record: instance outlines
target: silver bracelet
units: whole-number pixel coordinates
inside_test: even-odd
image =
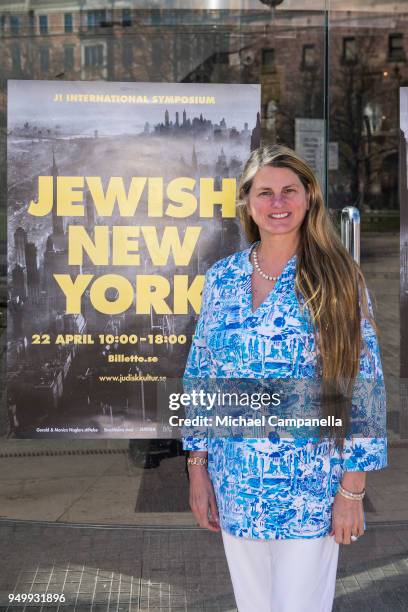
[[[339,486],[338,490],[341,495],[346,498],[351,500],[360,501],[364,498],[365,494],[365,489],[363,489],[363,491],[359,493],[355,493],[343,488],[341,484],[339,482]]]

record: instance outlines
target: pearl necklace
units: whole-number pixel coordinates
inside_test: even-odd
[[[271,276],[262,271],[259,265],[257,255],[257,246],[253,251],[254,265],[257,271],[261,276],[267,280],[272,281],[277,281],[279,277],[277,276]]]

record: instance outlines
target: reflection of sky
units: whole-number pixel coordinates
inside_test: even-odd
[[[184,108],[189,119],[201,114],[214,123],[219,123],[224,117],[228,128],[234,126],[239,130],[244,129],[244,122],[248,120],[247,113],[242,114],[242,107],[260,109],[260,85],[214,84],[132,83],[70,81],[25,81],[9,81],[8,92],[8,126],[20,125],[28,120],[32,124],[54,128],[59,124],[64,132],[89,134],[95,129],[104,134],[133,133],[143,130],[146,120],[151,124],[163,122],[165,109],[169,110],[170,121],[175,122],[175,112],[179,111],[179,121],[181,122]],[[150,99],[154,95],[214,96],[217,104],[165,104],[111,103],[87,103],[53,102],[56,93],[64,94],[145,95]],[[248,128],[253,129],[256,119],[256,112],[254,112],[252,125]],[[231,100],[239,100],[239,104],[231,104]]]

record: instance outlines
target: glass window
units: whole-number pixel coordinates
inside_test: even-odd
[[[106,10],[91,10],[87,12],[87,22],[88,28],[98,27],[104,25],[107,21],[107,15]]]
[[[64,48],[64,71],[74,70],[74,46],[72,45],[65,45]]]
[[[73,17],[72,13],[65,13],[64,16],[64,30],[67,34],[68,33],[73,31]]]
[[[350,205],[359,208],[361,233],[361,265],[371,294],[374,298],[376,319],[380,330],[380,341],[383,352],[382,359],[388,394],[387,420],[389,429],[396,438],[406,435],[407,427],[401,408],[401,399],[394,390],[399,388],[400,382],[398,374],[408,359],[403,354],[408,343],[402,339],[408,318],[401,299],[401,308],[398,296],[407,295],[405,287],[401,284],[400,273],[403,259],[400,245],[405,239],[400,226],[402,218],[398,196],[399,190],[398,170],[401,147],[399,139],[399,104],[400,86],[407,82],[408,74],[404,51],[405,38],[402,33],[406,31],[408,14],[405,9],[398,13],[385,3],[373,2],[369,11],[333,11],[330,17],[329,36],[329,79],[328,100],[330,115],[328,140],[335,153],[328,174],[329,193],[328,202],[333,214]]]
[[[352,203],[360,207],[364,240],[373,240],[374,229],[384,226],[397,231],[399,220],[398,184],[398,92],[401,84],[408,82],[406,59],[406,16],[382,9],[357,11],[357,2],[347,3],[355,8],[348,12],[339,9],[340,1],[328,16],[329,30],[324,9],[331,4],[316,1],[313,10],[289,0],[272,10],[258,0],[208,3],[197,9],[160,8],[158,0],[139,2],[136,20],[131,8],[102,0],[91,5],[99,8],[81,11],[81,31],[77,30],[80,14],[69,8],[62,9],[55,22],[59,27],[58,37],[49,37],[41,42],[39,34],[48,33],[48,18],[51,31],[58,4],[48,0],[38,14],[32,10],[14,15],[2,13],[0,28],[22,38],[2,37],[5,61],[0,65],[2,94],[8,78],[40,79],[63,73],[68,80],[122,80],[197,83],[252,83],[261,86],[261,107],[259,129],[264,142],[280,142],[292,147],[301,145],[324,178],[327,143],[336,151],[328,175],[328,205],[334,210]],[[389,356],[387,364],[389,371],[398,371],[398,365]],[[400,412],[396,404],[393,409],[396,435]],[[23,36],[26,23],[30,29],[30,36]],[[174,112],[170,109],[170,121],[175,121]],[[325,81],[326,68],[330,76],[329,83]],[[3,125],[7,113],[2,106]],[[23,190],[21,200],[28,196]],[[326,48],[327,36],[331,44]]]
[[[357,52],[356,41],[355,37],[344,37],[343,40],[343,44],[342,61],[345,63],[353,63],[357,61]]]
[[[263,71],[270,71],[274,69],[275,61],[275,50],[272,48],[263,48],[262,51],[262,65]]]
[[[40,15],[39,18],[39,22],[40,34],[44,34],[48,33],[48,16],[46,15]]]
[[[14,15],[11,15],[10,18],[10,28],[11,32],[13,35],[17,35],[19,34],[20,26],[20,22],[18,17]]]
[[[132,24],[131,9],[127,8],[124,8],[122,12],[122,25],[125,27],[131,26]]]
[[[301,65],[302,69],[310,69],[316,67],[316,52],[314,44],[304,44],[302,52],[302,63]]]
[[[34,12],[32,9],[28,11],[28,27],[30,34],[33,34],[35,29],[35,17]]]
[[[103,45],[92,45],[85,47],[85,67],[102,67],[104,62],[103,61],[104,49]]]
[[[402,33],[393,33],[389,35],[388,46],[388,59],[391,61],[401,61],[401,62],[405,61],[406,57],[404,46],[404,41]]]

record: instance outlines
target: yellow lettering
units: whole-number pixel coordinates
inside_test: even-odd
[[[146,184],[146,177],[132,177],[127,195],[122,177],[111,177],[108,183],[106,194],[104,193],[101,178],[99,177],[86,177],[87,182],[97,211],[100,216],[112,216],[114,207],[117,201],[121,217],[133,217],[137,208],[142,194]]]
[[[148,180],[148,217],[163,217],[163,178],[159,177],[150,177]]]
[[[165,227],[163,233],[161,244],[159,244],[157,236],[157,227],[145,226],[141,228],[153,265],[160,266],[168,263],[171,250],[173,255],[174,263],[179,266],[188,265],[190,261],[195,248],[202,228],[200,227],[187,227],[185,233],[183,243],[180,243],[179,228],[175,227]]]
[[[28,213],[34,216],[44,216],[50,213],[52,209],[53,203],[53,176],[38,176],[38,201],[31,200],[28,209]]]
[[[194,189],[196,182],[193,178],[181,177],[172,180],[168,185],[167,190],[168,199],[183,205],[181,206],[177,206],[173,203],[169,204],[166,210],[166,214],[172,217],[179,218],[184,218],[192,215],[195,211],[197,207],[197,200],[194,194],[184,191],[186,189],[190,191]]]
[[[73,282],[69,274],[54,274],[53,276],[66,297],[66,314],[81,314],[81,298],[85,290],[94,276],[89,274],[82,275],[78,275]]]
[[[174,294],[174,307],[173,314],[188,314],[189,310],[188,305],[190,303],[194,309],[195,313],[199,314],[201,306],[201,294],[204,283],[204,276],[202,275],[196,276],[190,286],[188,287],[188,275],[179,275],[174,277],[174,286],[173,290]]]
[[[236,213],[236,178],[226,178],[222,179],[222,187],[220,191],[214,191],[214,178],[202,178],[200,181],[200,216],[206,218],[210,218],[214,217],[214,204],[222,204],[221,215],[224,218],[231,217],[235,217]]]
[[[140,229],[138,226],[114,226],[112,232],[112,254],[112,265],[140,265],[140,255],[135,251],[138,251],[138,240]]]
[[[136,302],[136,312],[142,314],[149,314],[151,306],[157,314],[171,314],[171,311],[164,299],[170,295],[170,285],[168,280],[162,276],[152,275],[142,275],[137,277]]]
[[[84,226],[68,225],[68,265],[83,265],[83,255],[85,251],[93,264],[98,265],[109,265],[109,226],[94,226],[94,242],[93,242]]]
[[[122,276],[114,274],[106,274],[96,279],[90,289],[90,299],[92,304],[95,309],[104,314],[118,314],[126,311],[132,304],[134,295],[134,291],[129,280]],[[113,289],[117,291],[117,295],[114,300],[107,300],[105,294],[108,289]]]
[[[83,194],[84,178],[80,177],[59,176],[57,179],[57,214],[60,216],[84,216]],[[75,189],[81,189],[81,191],[75,191]]]

